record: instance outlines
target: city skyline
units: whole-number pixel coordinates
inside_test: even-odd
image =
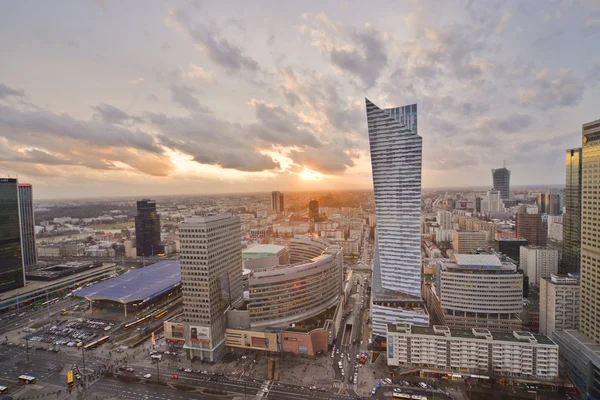
[[[376,9],[360,3],[344,3],[341,7],[314,2],[286,6],[266,1],[275,17],[264,25],[257,10],[209,3],[130,2],[92,1],[78,4],[61,2],[30,7],[22,3],[2,5],[0,47],[11,56],[0,67],[0,174],[33,183],[37,199],[141,195],[145,196],[343,189],[372,189],[363,97],[378,98],[380,107],[419,103],[423,142],[423,187],[492,186],[489,168],[499,168],[505,159],[511,172],[511,186],[561,184],[565,175],[564,150],[582,145],[575,134],[582,121],[595,119],[593,99],[600,93],[600,56],[588,51],[600,35],[599,2],[584,1],[573,4],[539,2],[436,5],[436,15],[427,12],[432,2],[390,3]],[[18,42],[11,39],[16,31],[22,32]],[[555,57],[557,47],[564,50],[560,59]],[[66,23],[73,20],[86,21],[85,25]]]

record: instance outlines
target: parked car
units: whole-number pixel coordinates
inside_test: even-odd
[[[151,374],[146,374],[142,377],[145,379],[150,379],[151,378]]]
[[[174,374],[172,375],[172,379],[178,380],[176,379],[178,379],[178,375]]]

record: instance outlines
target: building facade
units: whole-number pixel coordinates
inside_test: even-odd
[[[142,257],[146,257],[155,256],[161,252],[160,217],[156,210],[156,202],[153,200],[142,200],[137,202],[137,213],[135,219],[136,247],[137,256]]]
[[[478,248],[486,247],[487,241],[487,236],[485,231],[469,231],[461,230],[454,232],[453,247],[455,253],[464,254],[474,254]]]
[[[600,176],[597,172],[600,168],[600,119],[583,125],[582,171],[581,256],[581,304],[580,331],[596,342],[600,343],[600,240],[598,233],[598,224],[600,212],[600,195],[597,190],[600,185]]]
[[[529,286],[539,286],[542,278],[549,278],[553,274],[557,274],[558,272],[559,257],[558,250],[546,247],[534,246],[522,246],[520,249],[520,267],[529,278]]]
[[[551,338],[555,330],[574,329],[579,329],[580,297],[580,293],[579,278],[572,276],[561,276],[552,274],[550,278],[542,278],[540,284],[540,317],[539,332]]]
[[[560,194],[556,193],[550,193],[550,192],[545,194],[545,210],[546,214],[551,215],[558,215],[562,214],[560,196]]]
[[[309,202],[308,207],[308,217],[311,219],[315,219],[319,217],[319,204],[317,200],[312,198]]]
[[[22,249],[23,255],[23,264],[25,268],[37,265],[37,257],[35,235],[35,220],[33,208],[33,203],[32,188],[31,184],[22,183],[18,184],[20,217]]]
[[[23,264],[23,258],[21,238],[21,229],[17,180],[12,178],[0,178],[0,294],[13,289],[22,288],[25,284],[25,276]]]
[[[501,195],[501,192],[497,190],[492,190],[487,192],[485,196],[482,198],[480,208],[481,206],[481,212],[486,213],[495,213],[500,212],[505,210]]]
[[[242,299],[242,274],[241,225],[239,218],[228,214],[209,216],[188,218],[180,227],[181,265],[184,329],[185,348],[189,357],[211,362],[220,358],[224,350],[226,322],[225,311]]]
[[[371,311],[374,335],[385,336],[386,325],[390,323],[403,322],[428,323],[428,318],[423,306],[421,295],[421,250],[420,221],[421,199],[422,139],[418,134],[417,123],[417,104],[389,109],[381,109],[366,98],[366,106],[377,224],[374,257]]]
[[[440,229],[445,230],[449,230],[453,229],[452,215],[450,212],[441,210],[437,212],[437,217],[436,219]]]
[[[486,329],[454,330],[446,326],[418,327],[401,324],[387,326],[387,346],[388,366],[412,365],[448,371],[468,373],[481,373],[494,376],[505,376],[551,380],[558,376],[558,345],[544,335],[535,335],[524,331],[502,332],[494,332]]]
[[[526,213],[524,209],[520,209],[515,216],[516,222],[515,228],[517,237],[527,239],[529,245],[536,246],[547,246],[547,224],[542,219],[540,214],[534,214]]]
[[[273,191],[271,194],[271,198],[270,202],[271,210],[276,211],[274,212],[278,213],[284,212],[284,194],[278,191]]]
[[[492,169],[493,183],[493,189],[500,192],[500,197],[503,201],[510,198],[510,171],[504,167],[497,169]]]
[[[499,252],[509,257],[519,265],[520,261],[520,247],[529,245],[527,239],[521,238],[506,238],[498,240],[498,248]]]
[[[566,151],[566,174],[565,197],[565,213],[563,222],[562,272],[566,273],[579,273],[580,263],[581,221],[582,164],[582,148],[575,148]]]

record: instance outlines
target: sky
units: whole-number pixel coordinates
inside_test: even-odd
[[[68,198],[351,189],[372,189],[365,105],[366,97],[382,108],[418,103],[419,133],[423,138],[423,187],[491,186],[491,169],[507,164],[513,185],[563,184],[565,179],[564,150],[581,145],[581,124],[600,118],[600,0],[458,1],[439,0],[379,1],[376,7],[366,1],[174,1],[58,0],[50,2],[0,2],[0,176],[18,176],[19,181],[33,183],[36,198]]]

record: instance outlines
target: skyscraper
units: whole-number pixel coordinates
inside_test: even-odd
[[[562,212],[560,205],[560,193],[552,193],[550,192],[545,194],[545,213],[549,215],[560,215]]]
[[[309,202],[308,207],[308,217],[312,219],[318,218],[319,216],[319,204],[317,200],[312,198]]]
[[[529,245],[534,246],[547,246],[547,224],[542,220],[542,216],[539,214],[528,214],[522,209],[517,212],[515,217],[516,221],[516,237],[527,239]]]
[[[185,347],[190,357],[212,362],[220,358],[225,349],[224,345],[226,324],[225,311],[242,298],[242,271],[241,226],[239,218],[228,214],[188,218],[180,227],[181,259],[183,314],[185,326]]]
[[[24,286],[25,280],[21,242],[19,206],[18,191],[17,180],[12,178],[0,178],[0,293],[19,288]]]
[[[565,273],[578,273],[580,265],[581,221],[582,163],[582,149],[580,148],[566,150],[566,175],[565,198],[565,213],[563,219],[563,238],[562,271]]]
[[[422,146],[422,140],[417,131],[417,104],[389,109],[381,109],[366,98],[366,106],[377,223],[373,275],[373,289],[371,309],[374,335],[385,336],[387,324],[403,322],[413,324],[429,325],[429,318],[422,304],[421,293],[421,272],[420,233]]]
[[[600,285],[600,238],[598,234],[598,226],[600,207],[600,196],[597,189],[600,184],[600,177],[597,172],[600,167],[600,119],[583,125],[582,167],[581,180],[582,187],[581,192],[582,201],[581,208],[581,305],[580,328],[581,332],[594,341],[600,344],[600,293],[598,289]]]
[[[273,191],[271,194],[271,209],[277,212],[277,213],[284,212],[284,194],[278,191]]]
[[[144,257],[154,256],[161,252],[160,217],[156,210],[156,201],[146,199],[137,202],[137,214],[135,218],[136,248],[137,256]]]
[[[37,264],[37,255],[35,239],[35,221],[33,209],[32,190],[32,185],[24,183],[18,185],[21,230],[22,250],[24,267],[33,266]]]
[[[493,181],[493,189],[499,191],[502,199],[503,200],[509,199],[510,195],[510,171],[504,167],[497,169],[492,169]]]

